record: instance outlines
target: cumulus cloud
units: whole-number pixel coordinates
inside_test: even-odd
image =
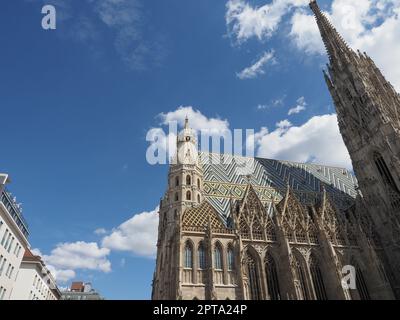
[[[276,60],[274,56],[274,51],[270,50],[272,51],[266,52],[252,65],[242,70],[241,72],[237,73],[237,77],[242,80],[247,79],[252,79],[257,77],[257,76],[265,74],[265,66],[268,64],[277,64]]]
[[[303,6],[308,4],[309,0],[274,0],[270,3],[259,7],[252,6],[244,0],[229,0],[226,5],[226,23],[228,27],[228,33],[240,43],[241,43],[253,37],[260,39],[271,37],[278,27],[284,15],[288,13],[288,11],[294,7]]]
[[[295,114],[297,114],[305,110],[306,110],[306,108],[307,104],[304,97],[301,97],[297,99],[297,103],[295,107],[289,109],[288,114],[289,116]]]
[[[299,162],[310,162],[342,167],[351,169],[352,165],[349,155],[339,131],[337,123],[337,116],[333,114],[318,116],[313,117],[303,124],[299,126],[292,125],[288,120],[284,120],[278,123],[274,131],[270,131],[266,128],[262,128],[259,132],[255,133],[254,138],[257,149],[257,153],[259,157],[287,160]]]
[[[154,257],[156,252],[156,248],[158,224],[158,207],[152,211],[148,212],[143,212],[135,215],[131,218],[123,223],[112,231],[110,235],[105,236],[102,241],[102,246],[110,250],[125,251],[133,253],[137,255],[149,257]]]
[[[58,283],[62,283],[64,284],[68,282],[76,277],[76,273],[74,270],[68,269],[66,270],[58,269],[51,265],[47,265],[48,270],[49,270]]]
[[[43,258],[45,262],[59,270],[72,270],[81,269],[102,271],[107,273],[111,271],[111,263],[107,258],[110,252],[109,248],[100,248],[97,243],[93,242],[90,243],[82,241],[70,243],[60,243],[51,251],[50,255],[44,255]]]
[[[400,2],[396,0],[360,0],[356,1],[346,0],[334,0],[326,14],[351,47],[356,50],[366,51],[376,62],[390,81],[400,90],[400,66],[397,61],[400,54],[400,16]],[[317,26],[311,13],[303,9],[298,9],[292,17],[291,22],[292,25],[290,35],[296,45],[300,50],[304,50],[308,54],[325,54],[323,44]]]
[[[220,132],[229,129],[229,122],[218,117],[208,117],[201,113],[201,111],[190,106],[179,106],[176,110],[165,113],[162,113],[157,116],[161,119],[161,125],[169,125],[170,122],[175,121],[181,126],[183,126],[186,117],[188,117],[190,123],[190,127],[195,130],[208,130],[212,132]]]

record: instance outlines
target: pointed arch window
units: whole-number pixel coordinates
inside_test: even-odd
[[[265,266],[267,282],[268,289],[268,293],[271,300],[280,300],[280,292],[278,276],[276,265],[274,260],[270,253],[268,252],[265,259]]]
[[[321,270],[319,266],[319,263],[313,253],[310,257],[310,271],[314,289],[316,299],[319,300],[327,300],[327,296],[323,279]]]
[[[186,200],[190,201],[191,199],[191,193],[192,192],[188,191],[186,193]]]
[[[234,269],[234,252],[232,246],[230,246],[228,247],[227,256],[228,266],[227,266],[228,271],[233,271]]]
[[[301,292],[301,297],[299,297],[303,300],[309,300],[309,293],[306,280],[306,274],[307,274],[303,265],[296,256],[295,254],[294,257],[294,264],[296,277],[299,284],[300,294]]]
[[[371,300],[368,288],[365,279],[364,275],[358,263],[353,259],[351,264],[355,267],[356,273],[356,289],[358,292],[360,300]]]
[[[185,268],[193,268],[193,261],[192,256],[193,258],[193,252],[192,245],[188,240],[185,245]]]
[[[217,270],[221,270],[223,269],[222,258],[222,248],[220,244],[218,242],[215,246],[214,251],[214,268]]]
[[[200,242],[198,249],[198,263],[199,269],[206,269],[206,259],[205,250],[203,242]]]
[[[249,297],[247,297],[251,300],[260,300],[262,299],[259,281],[260,277],[259,276],[259,272],[257,267],[256,262],[252,255],[248,252],[247,251],[246,257],[246,261],[245,259],[246,264],[245,266],[248,279],[249,291]]]
[[[186,185],[191,185],[191,177],[192,176],[188,175],[186,177]]]
[[[374,157],[374,161],[381,176],[386,184],[387,184],[395,190],[398,191],[398,189],[394,179],[384,159],[381,154],[375,152]]]

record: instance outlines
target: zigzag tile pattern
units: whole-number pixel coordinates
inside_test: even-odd
[[[272,202],[279,202],[284,197],[288,183],[303,204],[316,204],[320,199],[323,186],[339,208],[346,208],[350,206],[357,194],[356,188],[357,182],[355,176],[346,169],[313,164],[307,164],[276,160],[207,153],[200,152],[200,158],[204,172],[204,180],[203,187],[206,198],[224,219],[229,215],[230,198],[237,199],[242,199],[248,182],[252,184],[263,203],[270,209]]]

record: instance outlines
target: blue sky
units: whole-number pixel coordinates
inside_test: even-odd
[[[326,61],[322,44],[307,6],[307,0],[257,1],[243,0],[203,1],[107,0],[4,0],[0,6],[0,112],[1,134],[0,171],[10,174],[13,182],[8,187],[22,204],[30,227],[30,243],[58,273],[60,285],[64,286],[74,279],[89,281],[108,299],[150,299],[152,274],[154,270],[154,243],[157,220],[155,209],[166,188],[167,165],[148,165],[145,155],[150,143],[145,140],[148,129],[165,126],[170,119],[181,123],[187,114],[196,130],[209,125],[222,128],[255,129],[257,155],[285,160],[318,162],[352,168],[338,131],[332,103],[321,73]],[[400,53],[399,36],[399,1],[360,0],[356,11],[351,0],[320,1],[318,1],[352,47],[368,51],[396,87],[400,88],[400,69],[391,66]],[[53,4],[57,11],[57,30],[41,29],[41,9],[44,4]]]

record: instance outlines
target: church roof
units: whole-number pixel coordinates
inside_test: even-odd
[[[328,192],[338,208],[348,208],[353,202],[357,194],[356,189],[357,182],[355,176],[347,169],[323,165],[266,159],[200,152],[200,160],[202,164],[204,173],[203,184],[203,190],[205,198],[225,221],[230,213],[230,199],[237,200],[242,200],[249,182],[252,185],[258,196],[269,212],[272,210],[272,202],[279,203],[285,195],[288,184],[302,204],[313,205],[321,200],[323,187]]]
[[[224,229],[225,227],[224,222],[222,222],[220,217],[218,213],[208,201],[204,200],[199,206],[186,210],[183,216],[183,226],[194,227],[207,227],[210,222],[212,228],[217,229]]]

